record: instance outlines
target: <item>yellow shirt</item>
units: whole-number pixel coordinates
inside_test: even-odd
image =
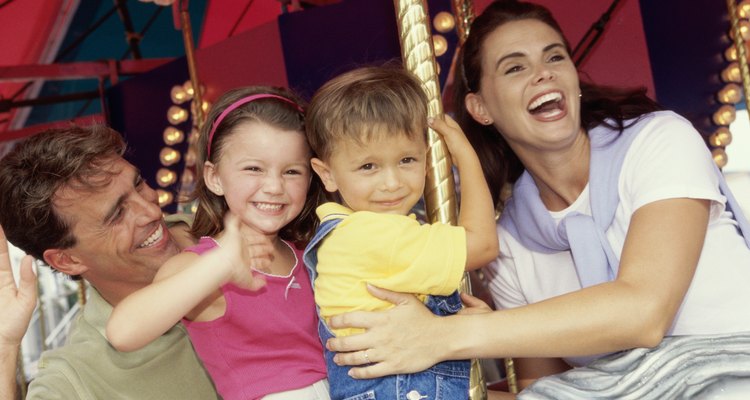
[[[314,283],[315,300],[320,309],[321,316],[327,321],[330,316],[357,310],[375,311],[390,308],[392,304],[373,297],[366,289],[366,283],[394,291],[418,294],[423,298],[427,295],[449,295],[457,290],[465,269],[467,255],[465,230],[461,227],[438,223],[432,224],[420,224],[413,215],[407,216],[377,213],[365,211],[355,212],[337,203],[325,203],[316,210],[321,221],[345,216],[335,229],[324,238],[318,250],[317,278]],[[333,331],[338,337],[362,331],[353,329],[339,329]]]

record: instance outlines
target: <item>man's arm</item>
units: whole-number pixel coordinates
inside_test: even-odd
[[[22,261],[19,286],[16,287],[11,267],[7,243],[4,233],[0,226],[0,399],[15,399],[16,387],[16,370],[19,347],[26,330],[36,303],[36,278],[32,268],[32,260],[30,256],[26,256]]]

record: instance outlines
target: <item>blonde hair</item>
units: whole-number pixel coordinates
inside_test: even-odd
[[[308,140],[316,156],[324,160],[329,159],[336,144],[344,140],[362,143],[371,139],[373,135],[388,134],[404,134],[411,138],[425,137],[427,114],[427,98],[420,84],[412,74],[400,67],[390,66],[375,66],[359,68],[340,75],[324,84],[313,96],[306,114],[306,131]]]

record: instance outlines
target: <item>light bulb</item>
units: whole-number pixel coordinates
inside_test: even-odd
[[[726,49],[724,53],[724,56],[726,60],[730,62],[735,61],[737,61],[737,51],[736,46],[732,45]]]
[[[712,150],[712,154],[714,161],[720,169],[727,165],[728,159],[728,157],[723,147],[717,147]]]
[[[728,127],[719,127],[715,132],[710,135],[708,140],[710,145],[714,147],[725,147],[730,144],[731,144],[732,140],[732,135]]]
[[[193,144],[197,143],[200,137],[200,132],[194,126],[193,129],[192,128],[188,138],[188,143]]]
[[[742,90],[740,86],[734,83],[729,83],[719,91],[717,96],[719,101],[724,104],[736,104],[741,100],[742,96]]]
[[[160,207],[163,207],[172,203],[174,198],[173,194],[170,192],[166,191],[162,189],[157,189],[158,199],[158,200]]]
[[[166,187],[171,185],[175,183],[177,178],[176,173],[166,168],[160,168],[157,172],[156,177],[158,185],[162,187]]]
[[[733,82],[737,83],[741,82],[741,77],[739,65],[737,62],[732,62],[721,72],[721,77],[724,82]]]
[[[189,167],[191,167],[195,166],[196,160],[197,159],[196,152],[191,146],[187,151],[185,157],[185,165]]]
[[[736,110],[734,106],[730,105],[723,105],[713,114],[713,121],[716,125],[725,126],[730,125],[735,120],[736,114],[735,115]]]
[[[744,40],[748,40],[750,37],[750,21],[743,19],[738,20],[738,26],[740,33],[741,38]],[[735,40],[735,32],[734,28],[729,30],[729,35],[732,40]]]
[[[444,36],[440,35],[433,35],[432,40],[433,38],[433,43],[435,54],[436,56],[440,56],[446,53],[446,52],[448,48],[448,44],[447,40]]]
[[[188,112],[184,109],[180,107],[175,105],[176,106],[172,106],[168,109],[167,116],[168,121],[172,124],[176,125],[186,121],[188,117]]]
[[[739,18],[749,18],[750,16],[750,0],[742,0],[737,6],[737,13]]]
[[[173,126],[170,126],[164,129],[163,135],[163,139],[166,145],[174,145],[182,142],[185,136],[183,131]]]
[[[174,149],[170,147],[164,147],[160,152],[160,160],[163,166],[169,166],[179,162],[181,157],[179,152]]]
[[[183,84],[183,88],[187,95],[188,99],[192,99],[194,95],[194,91],[192,83],[190,80],[188,80]]]
[[[172,87],[171,92],[171,98],[173,103],[177,104],[181,104],[188,100],[188,95],[183,86],[179,85],[176,85]]]
[[[454,28],[455,24],[455,20],[452,14],[448,12],[441,11],[434,17],[433,23],[435,30],[442,33],[446,33],[450,31]]]
[[[189,169],[185,169],[181,178],[181,183],[184,185],[191,185],[194,181],[194,173]]]

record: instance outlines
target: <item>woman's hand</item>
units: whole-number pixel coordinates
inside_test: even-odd
[[[440,349],[444,339],[437,330],[439,318],[434,315],[413,295],[394,292],[368,285],[368,291],[375,297],[393,303],[396,307],[380,312],[352,312],[332,317],[330,325],[334,328],[354,327],[367,329],[365,333],[343,337],[330,339],[326,345],[329,350],[339,352],[334,359],[337,364],[354,366],[373,363],[365,367],[352,368],[349,373],[352,377],[360,379],[372,378],[399,373],[412,373],[427,369],[440,361]]]

